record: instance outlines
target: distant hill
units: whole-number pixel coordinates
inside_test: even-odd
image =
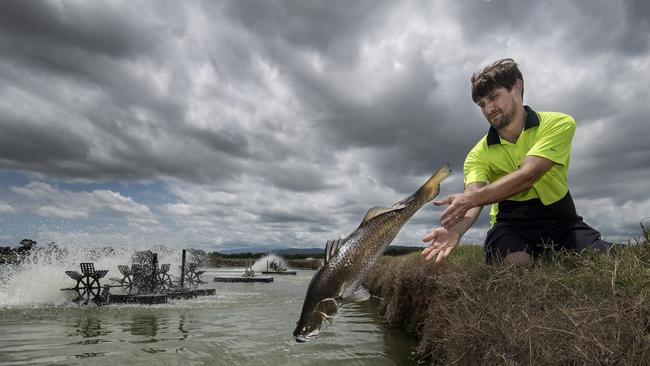
[[[226,254],[232,254],[253,253],[265,253],[269,252],[269,248],[267,247],[246,247],[248,248],[243,248],[223,249],[218,251],[219,253]]]
[[[324,248],[289,248],[285,249],[277,250],[273,251],[273,252],[280,255],[295,255],[299,254],[304,255],[313,255],[320,254],[324,253]]]
[[[281,256],[315,256],[324,254],[324,248],[292,248],[278,249],[259,247],[250,247],[252,248],[223,250],[222,253],[227,254],[256,253],[275,253]],[[422,250],[425,247],[405,246],[397,246],[391,245],[385,253],[387,255],[400,255]]]

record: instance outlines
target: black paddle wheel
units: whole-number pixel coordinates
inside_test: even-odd
[[[106,300],[102,298],[100,279],[104,277],[108,272],[108,270],[94,270],[94,263],[80,263],[81,273],[74,271],[64,271],[71,278],[77,281],[76,285],[73,289],[77,292],[78,297],[74,301],[85,305],[92,301],[97,304],[101,304]]]

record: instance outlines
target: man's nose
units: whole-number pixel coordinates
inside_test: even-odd
[[[493,113],[496,107],[494,103],[490,102],[487,102],[485,105],[485,113],[489,115]]]

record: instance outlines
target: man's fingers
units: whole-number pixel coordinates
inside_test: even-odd
[[[437,243],[431,244],[429,247],[424,250],[422,255],[425,256],[425,260],[430,260],[436,257],[436,256],[440,256],[442,252],[446,250],[447,247],[448,249],[448,244],[444,242],[439,242]],[[426,254],[424,253],[426,250]]]
[[[440,263],[447,258],[453,249],[453,247],[449,246],[444,248],[439,252],[439,253],[435,261],[436,264]]]
[[[441,221],[441,225],[447,229],[449,229],[453,227],[459,222],[460,222],[460,217],[458,216],[451,216]]]
[[[435,230],[433,231],[424,237],[423,236],[422,241],[427,242],[434,240],[437,236],[439,231]]]
[[[453,221],[455,221],[455,217],[453,216],[448,216],[444,218],[441,218],[441,225],[447,229],[449,229],[454,226],[456,222]]]
[[[451,252],[454,248],[450,246],[446,248],[445,249],[443,253],[445,259],[446,258],[450,255]]]
[[[426,260],[428,260],[440,250],[441,246],[440,244],[433,243],[430,245],[422,251],[422,256],[424,256]]]
[[[447,208],[441,215],[440,220],[441,220],[441,224],[444,228],[449,229],[459,223],[464,217],[465,213],[461,207],[452,205]]]
[[[458,205],[456,205],[452,204],[444,210],[440,217],[441,220],[444,220],[450,217],[457,215],[457,212],[459,208]]]
[[[434,262],[435,264],[439,264],[444,259],[443,254],[443,252],[440,252],[436,258]]]
[[[426,257],[429,253],[432,249],[433,251],[433,246],[429,246],[425,248],[421,253],[421,255]]]
[[[433,204],[437,206],[441,206],[442,205],[451,203],[452,199],[451,195],[440,200],[433,201]]]
[[[440,248],[435,248],[426,256],[425,260],[430,260],[438,254],[440,250]]]

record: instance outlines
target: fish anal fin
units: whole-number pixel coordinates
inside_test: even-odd
[[[326,242],[325,253],[325,264],[329,262],[331,258],[332,258],[337,255],[340,247],[344,242],[341,238],[339,238],[335,240],[329,240]]]
[[[376,207],[372,207],[374,208],[369,209],[362,221],[362,225],[368,222],[374,218],[382,214],[395,210],[397,208]]]
[[[371,298],[371,294],[369,293],[367,289],[362,286],[360,286],[353,294],[343,300],[346,303],[361,302],[369,300]]]

